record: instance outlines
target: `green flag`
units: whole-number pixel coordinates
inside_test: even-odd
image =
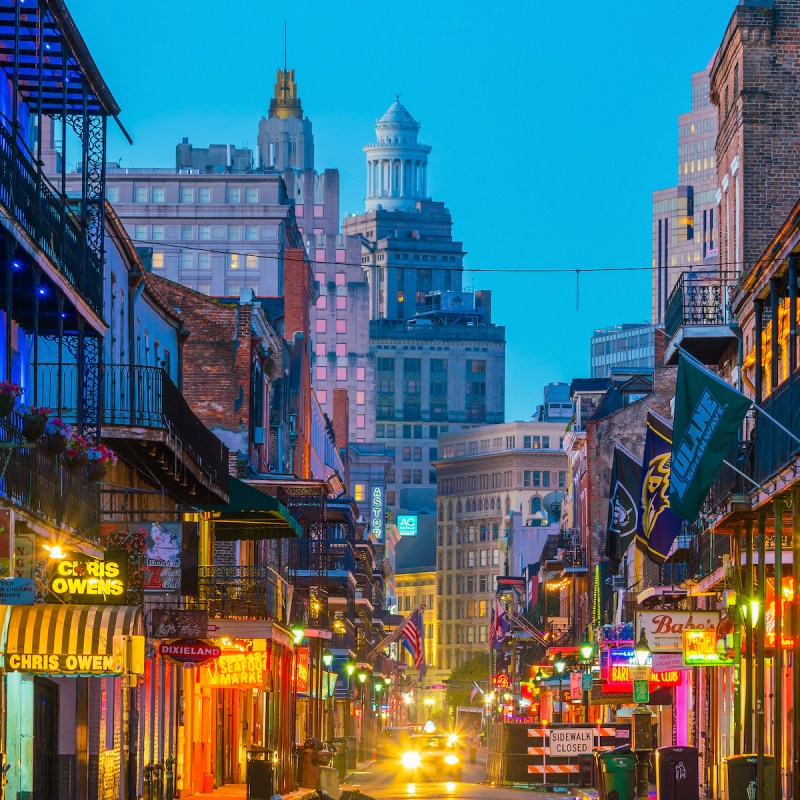
[[[744,418],[751,405],[751,401],[713,373],[681,353],[679,363],[676,389],[670,485],[670,508],[675,514],[690,522],[697,519],[703,502],[731,445],[736,439]]]

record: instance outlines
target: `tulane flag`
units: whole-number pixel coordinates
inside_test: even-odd
[[[615,444],[612,466],[605,554],[609,561],[610,572],[617,575],[623,554],[636,534],[639,512],[638,496],[641,478],[641,464],[625,449]]]
[[[679,362],[676,392],[670,485],[670,508],[677,515],[690,522],[697,519],[702,504],[732,443],[736,440],[744,418],[752,402],[713,373],[681,354]]]
[[[636,540],[638,545],[652,561],[660,564],[665,561],[674,540],[680,529],[682,522],[670,509],[669,491],[670,487],[670,468],[672,441],[672,432],[668,423],[659,416],[650,412],[647,418],[647,429],[640,482],[639,509],[639,516]]]

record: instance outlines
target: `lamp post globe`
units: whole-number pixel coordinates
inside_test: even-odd
[[[581,658],[585,663],[591,660],[594,653],[594,647],[592,643],[587,640],[586,640],[580,645],[579,650]]]
[[[566,663],[561,652],[559,652],[556,657],[553,663],[556,673],[560,675],[563,674],[566,666]]]
[[[651,651],[646,637],[644,628],[642,628],[639,641],[637,643],[634,648],[634,652],[636,661],[639,666],[646,666],[648,661],[651,656]]]

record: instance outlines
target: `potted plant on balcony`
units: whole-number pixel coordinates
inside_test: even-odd
[[[105,476],[109,467],[114,466],[117,462],[118,458],[114,451],[101,444],[94,446],[90,446],[87,451],[88,466],[88,479],[95,481],[99,481]]]
[[[44,429],[45,445],[48,452],[52,455],[57,455],[61,453],[66,449],[72,434],[72,429],[70,425],[62,420],[58,417],[52,417],[48,420]]]
[[[22,406],[19,410],[22,417],[22,430],[24,438],[29,442],[34,442],[40,438],[44,432],[52,409],[46,407]]]
[[[70,437],[65,452],[67,469],[73,472],[77,471],[88,462],[88,458],[87,453],[90,445],[87,439],[79,434],[73,432]]]
[[[4,381],[0,383],[0,418],[4,418],[13,410],[16,400],[22,393],[22,387],[9,381]]]

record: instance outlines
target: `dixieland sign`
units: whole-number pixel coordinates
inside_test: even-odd
[[[160,655],[185,666],[194,666],[204,664],[214,659],[218,659],[222,652],[221,648],[211,643],[201,639],[185,638],[161,643],[159,647]]]

